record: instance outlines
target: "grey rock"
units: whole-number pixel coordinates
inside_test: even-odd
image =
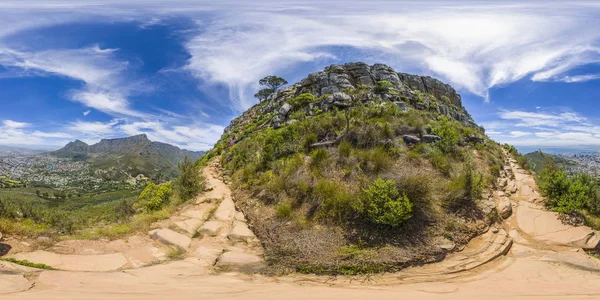
[[[284,102],[278,110],[278,114],[285,117],[289,112],[292,108],[292,106],[286,102]]]
[[[403,111],[405,112],[409,110],[408,109],[406,103],[402,102],[394,102],[398,107],[399,108]]]
[[[405,144],[410,145],[419,143],[421,140],[417,137],[410,135],[403,135],[402,138]]]
[[[276,116],[273,121],[273,128],[276,129],[280,128],[284,121],[286,120],[281,116]]]
[[[442,139],[439,136],[435,135],[423,135],[422,137],[422,141],[426,143],[433,143],[438,141]]]

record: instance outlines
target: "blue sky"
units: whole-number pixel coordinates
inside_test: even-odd
[[[94,143],[101,139],[145,133],[153,140],[165,142],[193,150],[206,150],[216,142],[231,119],[253,105],[258,78],[274,73],[294,82],[330,64],[356,61],[387,63],[399,71],[433,76],[451,84],[461,93],[465,107],[493,139],[521,146],[538,147],[600,147],[600,30],[600,5],[596,2],[519,2],[421,1],[417,2],[383,1],[300,1],[96,1],[9,1],[0,1],[0,144],[50,149],[57,148],[74,139]]]

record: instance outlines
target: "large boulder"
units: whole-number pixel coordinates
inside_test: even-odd
[[[403,135],[402,138],[405,144],[410,145],[411,145],[415,144],[420,143],[421,140],[418,137],[410,135]]]
[[[286,102],[278,109],[278,114],[285,117],[286,116],[287,116],[289,112],[292,108],[292,106]]]
[[[436,135],[423,135],[422,137],[422,141],[426,143],[433,143],[438,141],[442,138]]]

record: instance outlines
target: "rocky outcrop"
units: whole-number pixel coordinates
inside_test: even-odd
[[[371,91],[363,95],[361,100],[366,102],[379,98],[393,102],[403,111],[411,109],[433,111],[443,115],[447,115],[468,126],[476,126],[470,115],[464,109],[460,95],[449,85],[428,76],[421,76],[397,72],[392,68],[383,64],[370,65],[358,62],[338,65],[330,65],[320,72],[313,73],[297,83],[281,89],[267,98],[266,103],[261,109],[251,109],[232,121],[224,132],[228,133],[235,127],[255,117],[257,112],[263,113],[274,113],[270,123],[275,129],[288,124],[292,109],[299,109],[290,105],[290,100],[304,93],[309,93],[322,100],[315,103],[306,104],[303,108],[308,116],[312,116],[315,110],[328,111],[334,108],[344,109],[352,105],[350,96],[344,91],[362,86]],[[384,80],[390,82],[393,87],[393,92],[385,93],[375,93],[378,82]]]

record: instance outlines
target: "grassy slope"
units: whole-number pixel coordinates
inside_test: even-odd
[[[245,121],[224,136],[204,160],[221,153],[223,168],[231,175],[238,204],[243,208],[267,250],[267,257],[274,266],[304,272],[346,274],[394,270],[410,264],[437,260],[444,256],[445,251],[430,245],[435,238],[446,237],[459,245],[464,244],[489,220],[478,211],[473,202],[481,189],[493,183],[499,169],[501,151],[497,144],[488,140],[486,144],[446,147],[444,143],[423,144],[413,147],[406,147],[399,138],[403,134],[420,134],[432,132],[440,125],[437,112],[411,110],[406,114],[389,101],[376,101],[355,109],[350,131],[342,144],[316,150],[306,146],[312,143],[345,135],[345,112],[336,110],[308,117],[299,109],[291,115],[296,122],[279,129],[270,129],[270,120],[274,115],[261,113],[262,103],[243,114]],[[394,180],[414,205],[414,216],[398,229],[374,224],[364,218],[363,190],[379,177]],[[448,125],[458,137],[473,135],[483,136],[479,128],[468,127],[454,121]],[[466,188],[467,174],[481,186]],[[233,140],[238,140],[234,146],[227,146]]]

